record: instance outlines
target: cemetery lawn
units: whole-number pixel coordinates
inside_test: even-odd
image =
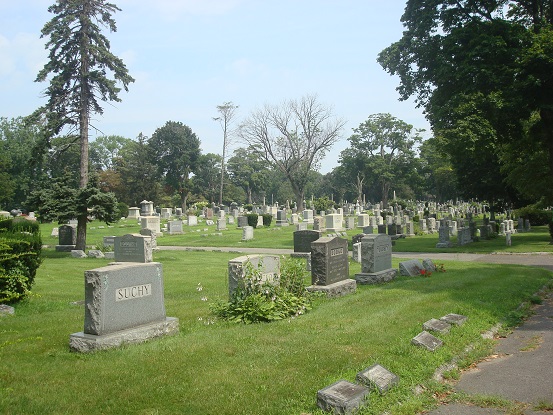
[[[227,230],[218,232],[215,225],[208,226],[201,222],[198,226],[187,227],[183,225],[184,235],[173,235],[165,234],[156,240],[159,246],[222,247],[245,247],[293,249],[293,238],[294,226],[261,228],[254,229],[254,239],[249,241],[241,241],[242,235],[242,230],[231,224]],[[504,236],[499,236],[493,239],[474,242],[460,247],[456,245],[456,237],[450,238],[455,247],[449,248],[435,248],[439,238],[437,233],[397,239],[393,248],[394,252],[449,252],[472,253],[515,253],[544,252],[553,253],[553,247],[547,226],[536,226],[529,232],[512,234],[512,246],[506,246]],[[96,221],[90,223],[87,232],[87,245],[101,247],[103,243],[103,236],[119,236],[129,233],[140,233],[140,227],[135,221],[123,220],[109,227],[103,223]],[[58,224],[41,224],[41,230],[44,244],[54,247],[58,242],[58,238],[50,236],[53,228]],[[349,241],[349,249],[351,250],[351,237],[363,231],[359,229],[351,229],[346,231]]]
[[[215,321],[209,312],[209,303],[227,298],[227,262],[237,254],[217,252],[157,251],[153,259],[163,264],[167,316],[180,318],[180,334],[145,343],[87,355],[68,352],[69,335],[83,329],[84,308],[74,302],[84,300],[84,271],[107,265],[106,259],[75,259],[47,248],[30,298],[15,306],[15,315],[0,317],[0,413],[5,414],[257,414],[323,414],[315,405],[317,391],[341,379],[354,382],[356,373],[378,362],[401,378],[399,385],[383,396],[373,393],[359,414],[415,414],[436,404],[433,396],[447,396],[447,387],[430,380],[435,369],[455,357],[462,356],[460,364],[465,366],[490,352],[492,343],[480,334],[498,323],[514,326],[529,310],[529,304],[540,301],[535,294],[544,285],[552,286],[553,273],[537,268],[453,262],[444,262],[446,273],[435,272],[429,277],[401,277],[383,286],[358,286],[356,294],[332,300],[317,299],[312,310],[296,318],[265,324],[242,325]],[[422,324],[432,318],[437,318],[455,312],[469,317],[465,325],[453,328],[449,334],[436,335],[444,341],[444,346],[432,353],[411,345],[411,339],[422,331]],[[350,263],[350,275],[360,271],[360,264]],[[464,355],[469,344],[475,345],[470,355]],[[419,384],[423,393],[415,395],[413,391]]]

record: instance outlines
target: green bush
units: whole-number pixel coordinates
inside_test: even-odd
[[[117,205],[117,207],[119,218],[124,218],[128,217],[129,209],[129,207],[126,203],[122,202],[118,202]]]
[[[273,283],[263,281],[261,265],[256,269],[248,262],[245,269],[245,278],[233,293],[230,302],[218,302],[210,305],[211,311],[218,317],[224,320],[248,324],[252,323],[269,322],[300,315],[311,309],[311,304],[304,283],[307,274],[304,261],[299,261],[291,258],[282,263],[280,280]]]
[[[552,211],[537,208],[535,205],[528,205],[528,206],[518,209],[515,212],[517,216],[529,220],[531,225],[537,226],[546,225],[552,220]]]
[[[257,226],[258,218],[258,214],[252,213],[250,213],[246,215],[248,223],[248,225],[253,227],[254,228],[258,227]]]
[[[42,242],[38,226],[35,222],[24,220],[9,220],[0,222],[0,302],[12,302],[20,300],[26,296],[33,285],[37,270],[42,260],[41,256]]]
[[[248,211],[249,212],[251,212],[253,209],[253,205],[251,204],[245,204],[244,207],[244,209]]]
[[[323,211],[327,212],[331,210],[334,206],[334,202],[330,200],[329,200],[327,196],[316,199],[314,199],[313,203],[315,211],[318,212]]]
[[[272,214],[263,214],[263,226],[266,227],[270,227],[270,226],[272,222],[273,218]]]

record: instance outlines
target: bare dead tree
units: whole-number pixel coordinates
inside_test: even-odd
[[[334,117],[330,108],[319,103],[315,95],[307,95],[298,100],[285,101],[281,106],[266,105],[262,108],[254,111],[250,115],[240,126],[239,135],[244,142],[275,168],[279,169],[289,180],[297,202],[298,210],[303,210],[304,191],[310,172],[319,168],[319,164],[329,150],[340,138],[345,121]]]

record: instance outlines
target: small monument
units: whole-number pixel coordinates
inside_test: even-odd
[[[375,284],[390,281],[396,277],[397,271],[392,268],[392,242],[390,236],[383,234],[372,234],[364,236],[361,240],[361,273],[355,275],[355,280],[360,284]]]
[[[75,226],[69,225],[63,225],[59,227],[58,232],[59,244],[55,248],[56,251],[65,252],[69,252],[75,249],[76,245],[77,237],[77,231]]]

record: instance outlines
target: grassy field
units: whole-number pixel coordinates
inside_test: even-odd
[[[163,264],[167,315],[180,319],[180,331],[178,335],[124,348],[86,355],[71,353],[68,348],[69,335],[83,329],[84,308],[73,303],[84,299],[83,271],[107,265],[108,260],[90,258],[77,260],[47,248],[31,298],[17,305],[15,316],[0,317],[0,413],[7,414],[321,414],[315,404],[317,390],[341,379],[354,381],[356,373],[377,362],[401,377],[400,385],[382,397],[372,393],[361,414],[415,414],[435,404],[433,394],[445,387],[431,380],[432,373],[440,365],[462,355],[469,344],[475,344],[474,352],[464,359],[465,365],[490,352],[491,342],[483,340],[479,334],[500,322],[507,325],[514,324],[529,310],[518,305],[539,301],[533,293],[551,282],[552,274],[542,269],[455,262],[445,262],[446,273],[433,273],[431,277],[400,278],[384,286],[359,286],[356,294],[332,300],[318,299],[310,312],[297,318],[267,324],[245,325],[225,323],[213,319],[209,312],[209,303],[227,297],[227,261],[237,255],[217,252],[158,251],[153,259]],[[448,313],[458,313],[470,317],[466,324],[441,337],[445,345],[433,354],[410,344],[410,340],[422,330],[422,323],[431,318],[438,318]],[[158,242],[169,245],[208,245],[207,241],[220,240],[222,245],[240,246],[240,231],[229,230],[221,237],[202,237],[193,232],[178,236],[164,236]],[[258,229],[250,246],[291,247],[291,227],[278,230]],[[436,235],[400,240],[394,250],[402,250],[402,244],[430,252],[437,239]],[[138,226],[98,229],[97,224],[89,232],[89,243],[98,243],[103,235],[137,232]],[[543,235],[537,239],[535,248],[542,251],[548,241]],[[48,224],[43,230],[45,243],[55,245],[55,237],[50,240]],[[359,264],[350,263],[350,275],[359,272]],[[422,395],[412,392],[417,385],[424,386]],[[537,229],[521,238],[544,233]],[[490,245],[488,249],[497,250],[500,244]]]
[[[214,225],[208,226],[201,222],[198,226],[188,227],[184,226],[185,233],[181,235],[165,235],[158,238],[158,245],[162,246],[221,247],[237,247],[276,248],[293,249],[293,238],[294,226],[280,227],[259,228],[254,230],[254,240],[242,242],[242,230],[233,225],[228,225],[229,229],[218,233]],[[512,246],[506,246],[504,235],[494,239],[482,240],[460,247],[448,248],[435,248],[439,238],[437,233],[405,238],[397,240],[393,250],[397,252],[453,252],[472,253],[511,252],[515,253],[532,252],[544,252],[553,253],[553,248],[547,226],[538,226],[532,228],[531,232],[517,233],[512,236]],[[140,227],[135,221],[125,220],[110,227],[98,222],[92,222],[89,226],[87,234],[87,244],[98,246],[102,245],[102,237],[106,235],[123,235],[127,233],[139,233]],[[41,224],[44,243],[54,247],[58,242],[57,237],[50,236],[52,230],[57,224]],[[354,235],[361,233],[361,229],[346,230],[349,240]],[[450,241],[456,245],[456,237],[452,237]]]

